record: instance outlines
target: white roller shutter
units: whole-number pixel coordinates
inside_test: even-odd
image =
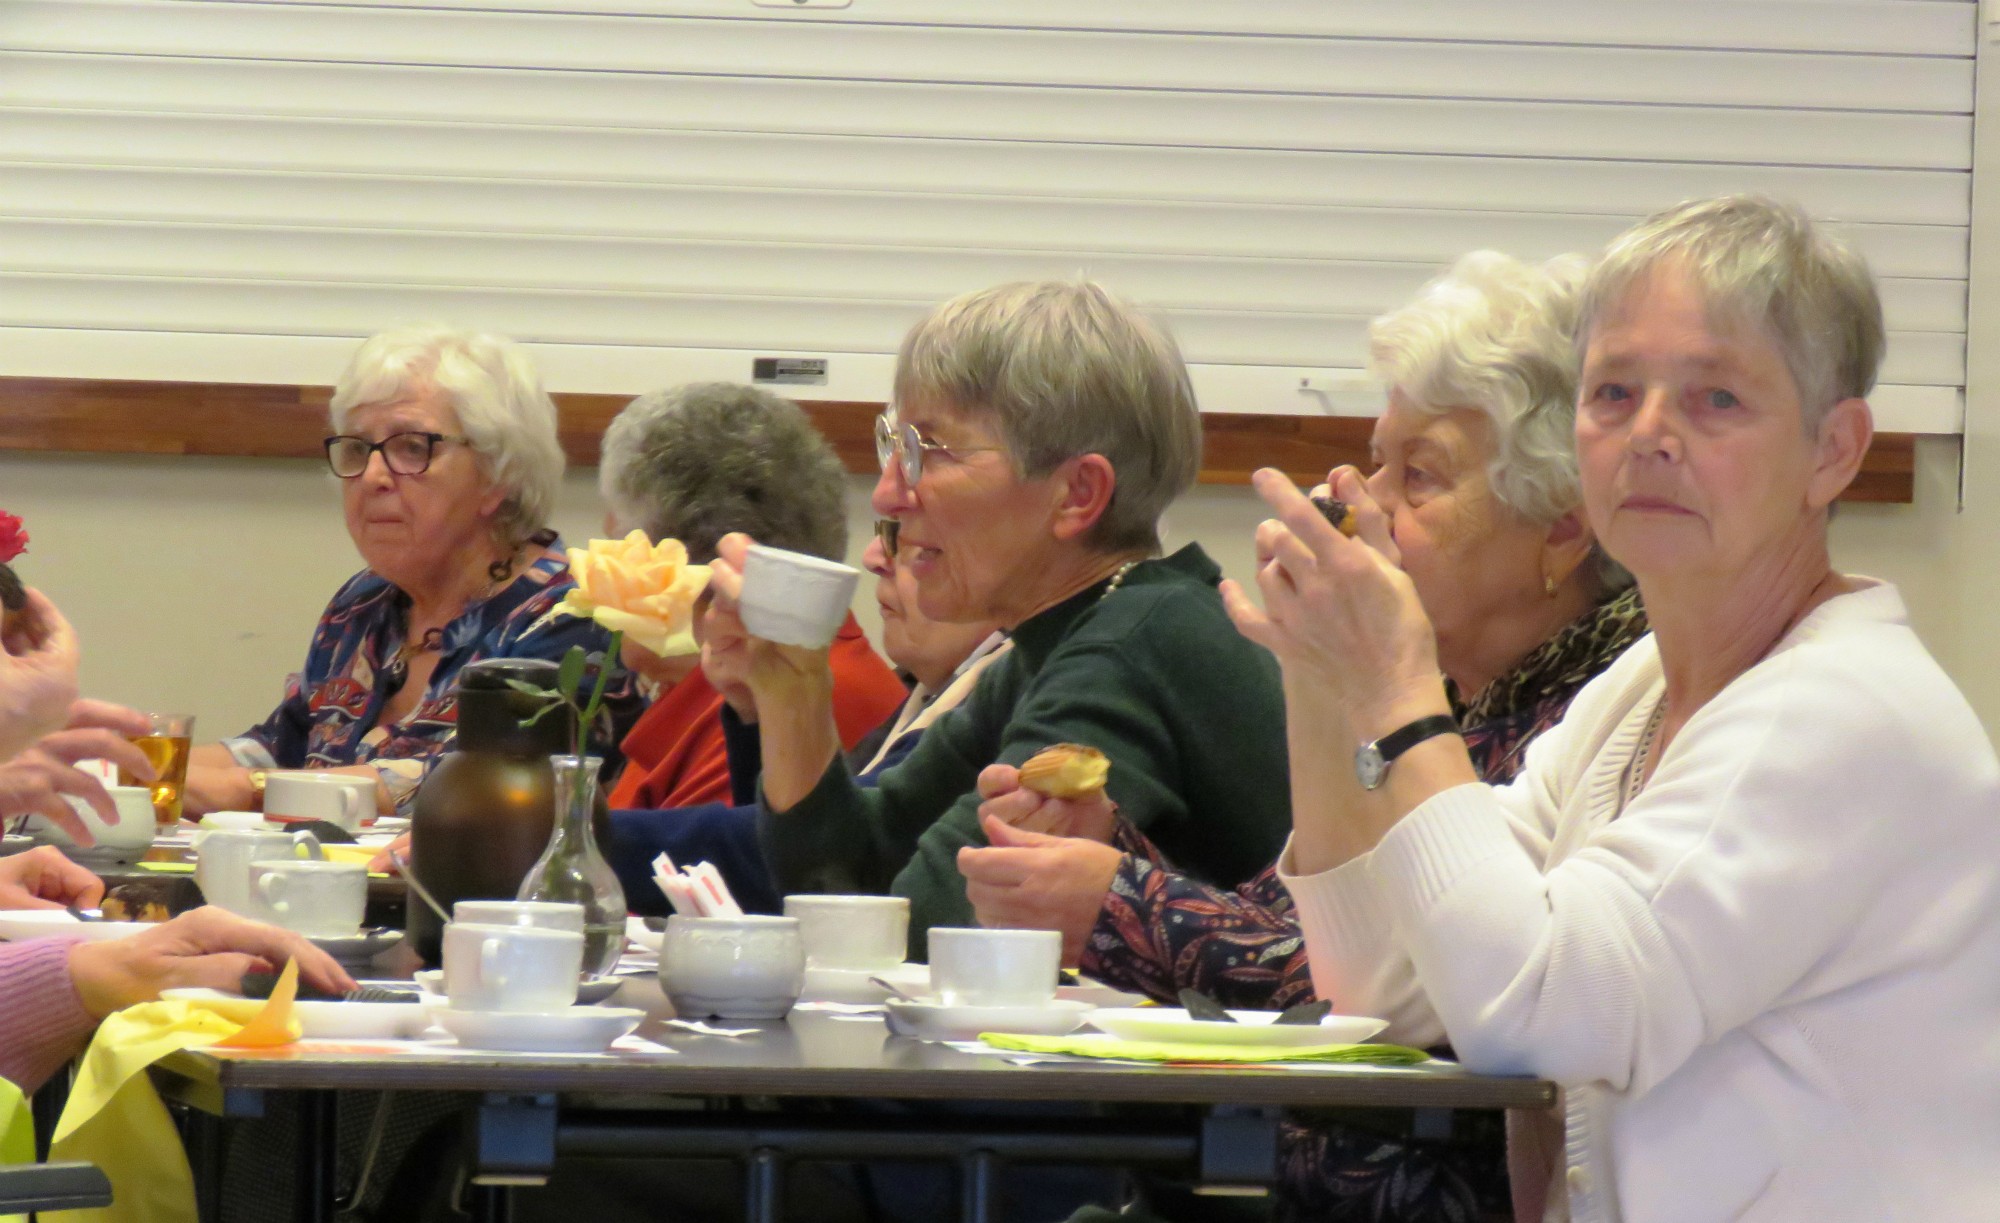
[[[502,331],[534,344],[558,389],[631,391],[690,377],[747,377],[753,355],[827,356],[830,382],[796,394],[880,400],[899,333],[938,298],[1008,278],[1089,273],[1163,313],[1182,339],[1208,411],[1372,411],[1375,395],[1354,383],[1365,325],[1462,251],[1485,245],[1532,257],[1592,248],[1642,214],[1688,196],[1751,188],[1797,199],[1859,243],[1882,278],[1892,340],[1879,406],[1884,429],[1958,432],[1962,399],[1976,5],[1958,0],[1544,0],[1535,4],[1188,0],[1116,5],[1049,0],[872,0],[795,10],[707,0],[449,0],[361,5],[140,0],[13,0],[0,8],[0,373],[216,381],[329,381],[353,338],[399,321],[435,317]]]

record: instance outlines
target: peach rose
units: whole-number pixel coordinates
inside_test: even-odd
[[[591,540],[587,549],[570,548],[566,551],[575,586],[566,596],[559,609],[571,615],[590,618],[605,628],[623,633],[626,638],[662,658],[699,652],[692,635],[693,606],[709,580],[709,567],[689,564],[686,549],[678,540],[668,539],[652,544],[643,531],[635,530],[622,540]]]

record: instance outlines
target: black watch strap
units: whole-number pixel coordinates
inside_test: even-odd
[[[1460,733],[1460,726],[1451,714],[1437,714],[1418,719],[1359,749],[1356,754],[1356,774],[1365,789],[1373,790],[1381,786],[1391,764],[1400,756],[1424,741],[1443,735]]]

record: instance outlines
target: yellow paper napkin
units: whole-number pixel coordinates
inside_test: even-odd
[[[1298,1062],[1330,1064],[1412,1065],[1431,1060],[1423,1051],[1399,1045],[1350,1043],[1285,1047],[1265,1047],[1179,1042],[1128,1041],[1088,1036],[1038,1036],[982,1032],[980,1040],[993,1047],[1027,1052],[1162,1063],[1237,1063],[1248,1064]]]
[[[0,1077],[0,1166],[15,1166],[35,1163],[32,1113],[26,1098],[15,1083]],[[0,1217],[0,1223],[24,1223],[25,1215],[5,1215]]]
[[[235,1000],[219,1004],[181,1000],[144,1003],[112,1014],[101,1025],[84,1057],[51,1146],[52,1160],[88,1160],[103,1169],[113,1184],[112,1207],[64,1213],[65,1223],[194,1223],[197,1217],[191,1174],[184,1149],[170,1117],[145,1071],[163,1056],[182,1049],[216,1046],[267,1047],[297,1039],[300,1029],[291,1011],[297,985],[297,963],[288,961],[269,999],[245,1022],[224,1013]]]

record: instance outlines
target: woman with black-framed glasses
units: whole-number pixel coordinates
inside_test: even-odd
[[[260,806],[262,773],[273,768],[330,768],[373,776],[384,804],[404,800],[455,729],[455,679],[464,664],[488,657],[560,658],[573,643],[601,649],[608,635],[586,620],[548,615],[572,585],[559,543],[545,525],[564,469],[554,407],[523,352],[499,337],[421,326],[375,336],[361,346],[329,405],[332,433],[322,442],[329,469],[340,481],[346,526],[367,567],[336,594],[314,634],[304,668],[270,717],[237,737],[195,749],[185,797],[189,814]],[[637,716],[639,700],[627,677],[619,679],[598,741],[613,746]]]

